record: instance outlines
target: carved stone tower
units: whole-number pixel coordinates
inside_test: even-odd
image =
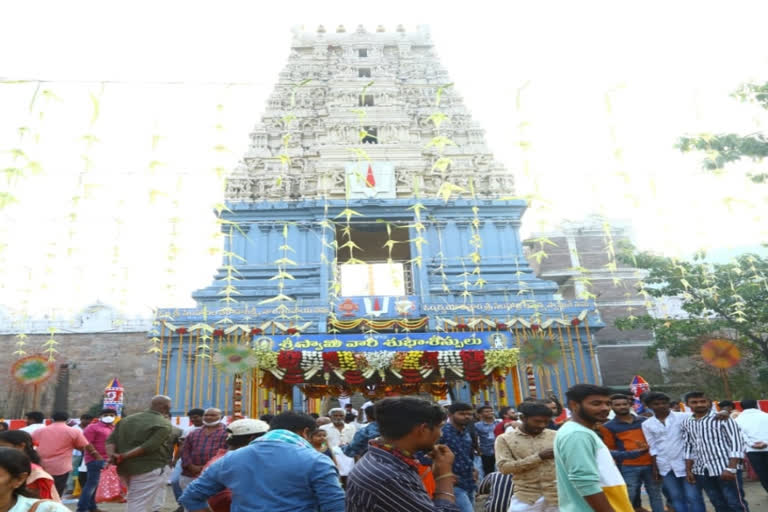
[[[565,302],[556,297],[557,283],[538,279],[524,256],[518,228],[527,203],[514,199],[513,175],[494,159],[484,140],[484,131],[475,124],[437,56],[425,26],[412,33],[399,26],[393,31],[379,27],[371,33],[362,27],[348,33],[342,25],[330,33],[321,26],[314,32],[294,31],[289,60],[277,81],[260,122],[251,133],[249,149],[227,180],[227,208],[222,214],[226,243],[224,261],[211,285],[194,293],[198,308],[160,311],[183,339],[186,324],[200,329],[201,322],[232,326],[287,351],[310,347],[318,351],[350,340],[347,351],[382,342],[386,347],[415,346],[411,335],[438,345],[441,332],[459,329],[491,348],[514,347],[523,332],[534,333],[540,328],[569,340],[558,369],[535,379],[541,390],[559,390],[574,382],[599,382],[588,327],[583,331],[582,322],[601,327],[592,303],[581,300]],[[173,362],[190,354],[180,339],[167,347],[160,391],[171,394],[183,391],[169,374],[185,370]],[[519,375],[514,382],[515,399],[522,399]],[[219,385],[214,398],[226,396],[227,387]]]
[[[349,33],[340,26],[335,33],[327,33],[322,26],[314,33],[295,31],[289,61],[280,75],[261,121],[252,132],[250,147],[239,166],[230,176],[227,196],[230,201],[264,201],[345,198],[348,180],[351,196],[389,199],[415,196],[434,197],[446,181],[469,192],[471,180],[477,197],[513,196],[513,176],[493,158],[485,143],[483,130],[474,123],[455,87],[444,87],[452,83],[436,54],[426,26],[411,34],[400,27],[393,32],[380,28],[368,33],[362,26]],[[363,149],[373,164],[376,186],[372,187],[347,178],[360,154]],[[433,141],[438,136],[451,140],[442,152]],[[435,164],[441,156],[451,160],[445,166]],[[437,112],[444,122],[434,117]]]

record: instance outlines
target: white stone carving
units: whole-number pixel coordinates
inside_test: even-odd
[[[28,318],[21,315],[14,319],[9,313],[0,314],[0,335],[24,333],[25,334],[48,334],[50,328],[54,328],[56,333],[64,334],[73,333],[105,333],[146,332],[150,330],[153,321],[152,317],[125,317],[116,309],[100,302],[96,302],[74,315],[64,315],[60,313],[52,313],[43,317]]]
[[[400,26],[393,30],[379,27],[374,31],[359,26],[354,30],[327,31],[319,26],[315,32],[294,27],[292,46],[286,66],[280,74],[261,121],[250,134],[250,145],[241,162],[229,177],[226,194],[229,201],[293,200],[324,197],[345,198],[345,167],[360,158],[360,150],[373,162],[386,162],[392,170],[392,186],[397,197],[412,196],[416,187],[422,196],[435,195],[445,181],[469,189],[470,179],[477,195],[483,197],[509,196],[514,192],[514,181],[511,173],[495,160],[486,145],[483,130],[474,123],[454,87],[443,90],[439,107],[435,105],[438,88],[451,82],[434,51],[427,27],[421,26],[411,32]],[[442,153],[428,143],[437,135],[450,138],[455,145],[447,145]],[[360,133],[369,128],[376,128],[377,144],[362,143]],[[452,158],[444,174],[432,168],[440,155]],[[429,116],[439,111],[448,117],[437,130]],[[363,88],[373,101],[373,105],[360,106]],[[360,68],[370,70],[371,77],[360,77]]]

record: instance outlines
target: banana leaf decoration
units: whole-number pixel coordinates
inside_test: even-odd
[[[229,375],[235,375],[240,373],[244,373],[257,366],[258,360],[255,353],[247,347],[234,345],[225,346],[218,350],[214,356],[213,361],[218,370]]]
[[[547,367],[558,364],[561,359],[561,351],[559,345],[552,340],[539,336],[532,336],[524,343],[520,349],[520,357],[529,364],[539,367]]]

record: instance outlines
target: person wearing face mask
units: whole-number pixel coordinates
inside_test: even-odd
[[[182,473],[179,484],[183,490],[199,476],[208,461],[215,457],[220,449],[225,449],[228,435],[225,427],[221,422],[222,412],[215,408],[210,408],[204,411],[202,428],[194,431],[186,438],[183,445],[181,458],[182,462]]]
[[[95,500],[95,494],[100,480],[101,470],[104,466],[104,461],[107,457],[106,446],[106,442],[114,428],[114,422],[116,418],[116,411],[112,409],[103,409],[100,414],[99,421],[91,423],[84,429],[83,434],[84,436],[101,456],[101,459],[97,459],[88,453],[85,453],[84,460],[87,470],[86,471],[87,478],[81,492],[77,507],[77,512],[90,512],[98,510]]]
[[[171,398],[158,394],[151,401],[149,410],[130,415],[124,418],[117,424],[107,440],[106,448],[110,463],[117,465],[117,471],[127,484],[126,507],[124,512],[147,512],[156,499],[157,494],[165,488],[169,476],[168,461],[170,456],[166,442],[171,433],[171,423],[163,416],[171,410]]]

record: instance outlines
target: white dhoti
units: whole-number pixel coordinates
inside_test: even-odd
[[[351,471],[355,463],[354,458],[349,457],[345,455],[340,447],[337,447],[332,450],[338,466],[340,476],[347,476]]]
[[[559,508],[557,505],[551,505],[542,495],[535,503],[531,504],[526,503],[520,500],[516,496],[512,496],[508,512],[558,512]]]
[[[126,505],[125,512],[153,512],[157,497],[157,495],[165,490],[170,469],[166,466],[144,473],[125,477],[127,488]]]

